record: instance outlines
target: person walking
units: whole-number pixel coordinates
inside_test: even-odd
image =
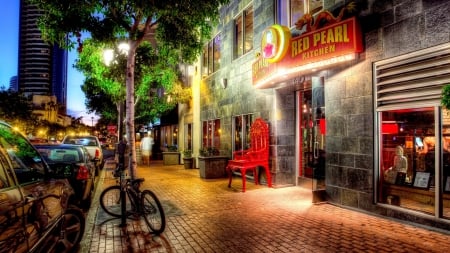
[[[143,138],[140,143],[141,152],[142,156],[143,165],[150,165],[150,157],[152,153],[153,139],[152,137],[147,134],[149,133],[145,133]]]

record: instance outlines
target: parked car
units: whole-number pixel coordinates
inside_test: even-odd
[[[67,178],[75,191],[76,198],[75,203],[80,207],[87,210],[91,205],[93,194],[95,187],[95,178],[96,172],[95,159],[91,158],[87,148],[81,145],[57,144],[38,144],[34,146],[40,152],[44,159],[53,171],[62,178]]]
[[[74,250],[79,244],[85,230],[85,218],[82,210],[72,205],[71,201],[74,196],[74,191],[67,179],[61,179],[45,162],[40,154],[26,138],[4,122],[0,120],[0,252],[13,252],[17,253],[28,252],[68,252]]]
[[[86,147],[89,153],[96,161],[95,163],[97,168],[97,175],[99,169],[100,171],[103,167],[105,162],[104,160],[103,153],[100,141],[99,140],[96,136],[65,136],[62,142],[64,144],[75,144],[82,145]]]

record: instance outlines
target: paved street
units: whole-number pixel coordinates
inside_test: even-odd
[[[232,188],[227,188],[227,179],[204,180],[200,178],[198,169],[185,170],[183,165],[171,166],[164,166],[161,161],[156,161],[148,167],[139,166],[137,176],[146,178],[142,189],[148,188],[154,191],[164,205],[167,218],[167,226],[165,231],[160,237],[152,237],[143,221],[128,220],[125,228],[119,227],[120,219],[112,219],[105,214],[98,205],[98,198],[103,188],[115,183],[111,176],[111,163],[104,168],[96,194],[96,199],[88,215],[86,231],[79,252],[101,253],[120,252],[315,252],[450,252],[450,232],[435,231],[389,219],[346,209],[327,204],[311,204],[311,192],[297,187],[289,187],[276,189],[255,185],[251,182],[247,182],[247,192],[241,193],[241,178],[234,178]]]

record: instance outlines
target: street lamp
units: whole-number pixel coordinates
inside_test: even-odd
[[[124,108],[124,104],[121,100],[118,105],[118,128],[117,126],[118,139],[120,142],[123,138],[123,130],[122,123],[124,119],[124,112],[125,112]],[[105,49],[103,52],[103,59],[106,66],[110,66],[111,63],[114,62],[114,57],[115,57],[113,49]],[[129,50],[129,44],[124,42],[125,43],[120,43],[118,46],[118,52],[124,55],[127,55]]]

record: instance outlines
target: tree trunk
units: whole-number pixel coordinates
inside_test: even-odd
[[[134,180],[136,177],[136,158],[135,135],[134,116],[135,112],[134,103],[135,99],[134,78],[135,56],[135,52],[138,45],[136,41],[129,40],[129,50],[127,59],[126,80],[126,132],[127,140],[129,147],[129,162],[128,166],[130,173],[130,177]]]

